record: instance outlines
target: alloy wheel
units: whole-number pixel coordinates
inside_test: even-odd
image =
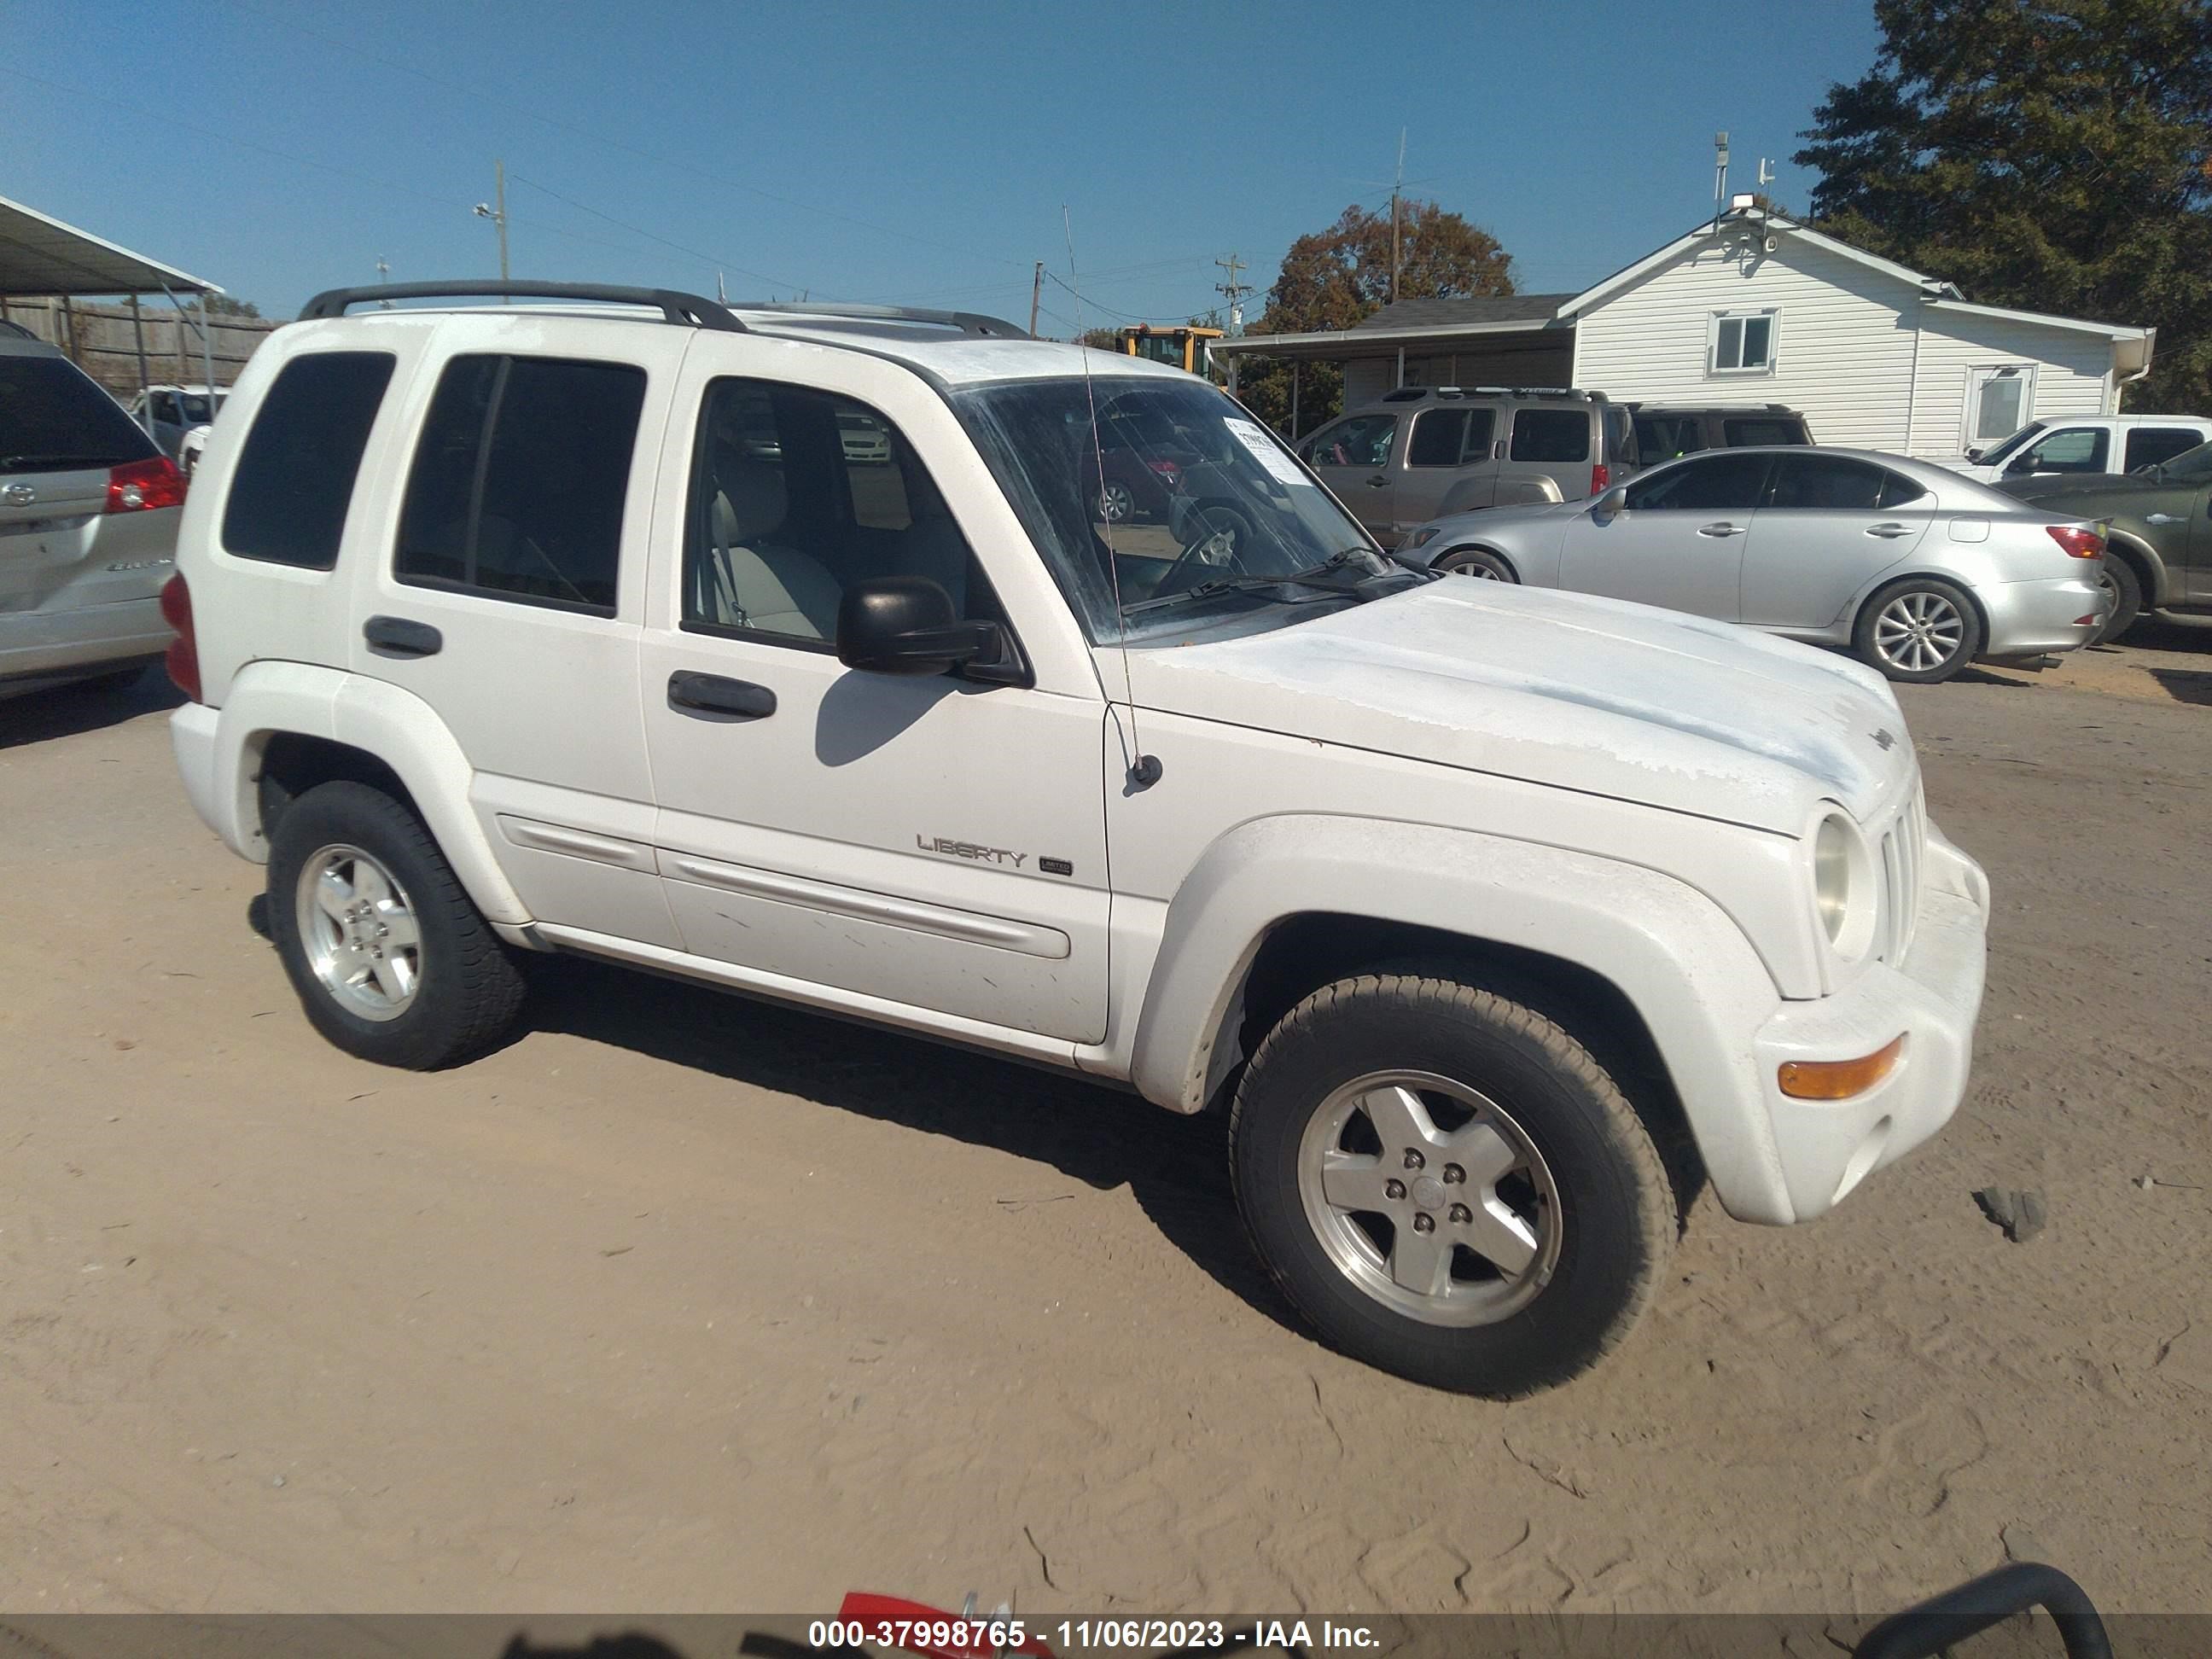
[[[1924,672],[1941,667],[1957,653],[1966,635],[1966,623],[1956,606],[1942,594],[1926,590],[1910,590],[1890,599],[1877,616],[1874,634],[1875,648],[1886,664],[1906,672]]]
[[[380,1022],[398,1018],[413,1002],[419,988],[422,968],[421,927],[410,898],[387,869],[357,846],[334,844],[318,849],[302,866],[296,889],[296,920],[307,963],[317,980],[338,1006],[362,1018]]]
[[[1297,1168],[1299,1194],[1308,1222],[1334,1267],[1367,1295],[1395,1310],[1429,1324],[1462,1327],[1498,1322],[1528,1305],[1547,1285],[1559,1260],[1563,1224],[1557,1187],[1540,1151],[1507,1111],[1476,1088],[1438,1075],[1411,1071],[1368,1073],[1335,1090],[1313,1115],[1300,1141]]]

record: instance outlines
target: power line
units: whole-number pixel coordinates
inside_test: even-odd
[[[512,175],[516,183],[522,184],[611,225],[657,243],[718,270],[731,270],[774,288],[788,288],[795,290],[805,285],[790,283],[744,267],[715,255],[702,252],[617,219],[539,182],[518,173]]]

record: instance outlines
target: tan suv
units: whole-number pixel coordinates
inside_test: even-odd
[[[1442,387],[1400,389],[1322,428],[1298,446],[1298,453],[1363,525],[1387,547],[1434,518],[1492,507],[1582,500],[1622,481],[1638,466],[1635,428],[1629,409],[1589,390]]]

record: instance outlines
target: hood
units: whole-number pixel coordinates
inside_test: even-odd
[[[1795,836],[1802,831],[1818,799],[1835,799],[1863,823],[1885,808],[1914,775],[1913,750],[1894,697],[1878,674],[1846,659],[1735,627],[1643,605],[1512,585],[1449,579],[1261,635],[1127,652],[1132,688],[1140,706],[1642,803]]]

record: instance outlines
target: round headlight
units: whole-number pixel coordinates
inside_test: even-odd
[[[1813,833],[1812,868],[1814,907],[1829,946],[1843,957],[1855,961],[1864,956],[1872,945],[1881,902],[1872,852],[1856,823],[1844,813],[1831,810],[1823,815]]]

